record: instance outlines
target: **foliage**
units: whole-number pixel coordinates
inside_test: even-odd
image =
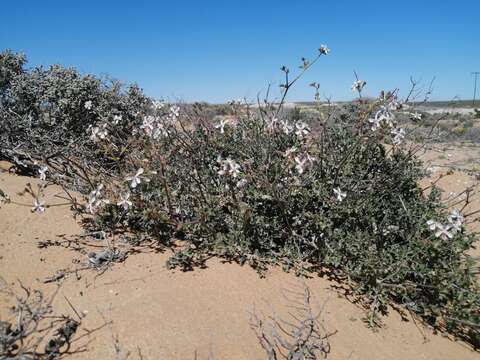
[[[112,233],[127,232],[166,246],[180,245],[168,264],[188,269],[201,265],[212,255],[253,266],[261,272],[275,263],[299,273],[318,271],[345,281],[370,309],[368,320],[373,326],[378,323],[378,314],[386,312],[390,304],[397,304],[439,329],[444,330],[479,346],[480,294],[474,271],[474,261],[466,253],[474,244],[474,236],[465,232],[461,213],[448,213],[440,201],[439,190],[433,187],[428,194],[417,185],[426,174],[415,154],[420,146],[404,144],[405,131],[397,126],[394,113],[401,105],[394,93],[382,92],[377,99],[364,100],[361,95],[365,82],[357,79],[352,87],[360,96],[359,100],[341,109],[319,106],[314,124],[288,120],[281,108],[287,92],[297,79],[289,80],[287,68],[281,68],[286,76],[281,104],[266,101],[254,107],[246,103],[232,102],[228,118],[220,117],[215,124],[204,113],[206,105],[179,106],[153,102],[134,89],[123,93],[116,87],[106,87],[97,78],[79,75],[75,70],[53,67],[46,71],[38,69],[23,73],[13,79],[5,96],[0,123],[5,141],[0,156],[12,157],[12,149],[24,148],[39,165],[50,166],[86,195],[85,212],[92,214],[92,227]],[[311,63],[303,59],[302,72],[327,52],[324,47]],[[64,149],[70,143],[75,151],[59,157],[53,149]],[[118,111],[123,116],[120,122],[113,120]],[[48,157],[40,156],[39,150],[47,151]]]
[[[71,351],[71,346],[81,322],[66,316],[54,315],[52,307],[52,302],[57,292],[49,299],[45,298],[42,292],[24,287],[20,282],[22,294],[18,295],[10,288],[4,279],[0,277],[0,294],[6,295],[9,301],[14,300],[15,305],[11,307],[11,315],[0,321],[0,358],[18,360],[43,359],[47,360],[59,358],[65,355],[82,351],[82,349]]]
[[[165,136],[155,140],[146,136],[138,157],[131,160],[130,175],[143,165],[148,180],[127,191],[128,184],[119,179],[111,190],[114,195],[132,190],[128,212],[113,203],[100,208],[96,218],[99,227],[117,225],[145,233],[167,246],[174,239],[182,239],[187,245],[172,257],[170,265],[190,269],[212,255],[222,256],[230,261],[249,264],[263,272],[269,264],[280,264],[299,273],[309,270],[324,271],[349,283],[356,294],[365,296],[371,311],[369,321],[372,325],[377,321],[376,314],[385,312],[392,301],[423,317],[428,323],[476,341],[476,328],[464,325],[479,322],[480,296],[474,274],[473,261],[465,252],[473,246],[474,236],[447,228],[447,236],[427,227],[427,221],[436,221],[441,228],[449,215],[441,205],[438,189],[433,189],[427,197],[417,183],[426,175],[412,151],[395,145],[388,150],[382,142],[392,140],[388,131],[372,132],[362,124],[361,109],[350,113],[348,117],[324,124],[322,132],[313,136],[301,133],[305,125],[271,122],[255,117],[243,116],[234,124],[219,124],[217,130],[208,124],[200,124],[186,131],[180,118],[174,122],[164,117]],[[118,231],[117,226],[113,226],[110,231]]]
[[[287,359],[287,360],[300,359],[326,359],[330,350],[329,337],[334,333],[327,333],[322,323],[321,315],[324,310],[324,305],[318,313],[314,313],[311,302],[311,292],[304,283],[303,286],[293,285],[291,289],[286,289],[284,295],[285,298],[288,302],[289,313],[291,318],[287,320],[280,318],[274,314],[270,316],[268,320],[258,315],[254,308],[251,314],[251,327],[255,332],[259,342],[266,353],[268,360]]]
[[[79,158],[86,155],[85,148],[89,138],[85,136],[86,131],[99,121],[121,124],[123,131],[130,131],[126,125],[135,119],[137,114],[150,100],[145,97],[136,85],[130,85],[125,90],[119,81],[107,79],[100,79],[90,75],[82,75],[74,68],[64,68],[58,65],[51,66],[47,69],[40,68],[24,69],[26,60],[23,55],[5,51],[0,54],[0,156],[22,166],[28,166],[22,161],[37,158],[45,160],[59,155],[72,158]]]

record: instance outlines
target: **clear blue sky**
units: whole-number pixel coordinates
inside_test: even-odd
[[[380,89],[400,88],[404,94],[408,87],[410,75],[427,83],[436,75],[434,99],[472,98],[473,85],[472,70],[480,71],[480,0],[419,0],[393,1],[307,0],[271,1],[267,0],[219,1],[144,1],[100,0],[64,1],[35,0],[17,1],[9,0],[1,4],[0,47],[25,52],[31,66],[57,63],[78,68],[83,72],[107,74],[124,81],[138,83],[147,94],[159,98],[217,102],[244,97],[252,98],[270,82],[277,87],[282,76],[278,68],[284,64],[293,69],[298,66],[300,57],[314,56],[320,44],[327,44],[332,52],[312,69],[292,92],[290,100],[310,100],[313,94],[307,83],[317,80],[321,85],[321,94],[331,96],[334,101],[352,98],[353,68],[367,82],[366,95],[376,95]]]

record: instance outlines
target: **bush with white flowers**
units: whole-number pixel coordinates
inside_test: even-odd
[[[475,344],[479,342],[480,292],[475,275],[474,263],[467,253],[476,239],[464,229],[465,214],[456,211],[449,213],[440,202],[440,191],[434,187],[427,195],[417,184],[425,175],[421,163],[407,145],[408,135],[396,122],[395,112],[403,105],[395,94],[383,92],[377,99],[367,101],[360,96],[367,82],[357,79],[351,88],[360,95],[359,101],[341,108],[320,110],[316,119],[309,123],[288,117],[279,104],[265,102],[254,107],[233,101],[228,112],[233,119],[214,120],[202,104],[184,105],[155,102],[128,93],[115,95],[119,102],[104,100],[109,91],[76,92],[80,99],[70,99],[62,114],[60,98],[51,100],[55,116],[32,120],[35,125],[28,131],[35,131],[46,120],[61,119],[75,133],[75,144],[83,144],[75,157],[58,156],[43,160],[46,164],[60,158],[62,167],[35,167],[41,178],[60,172],[78,190],[85,189],[85,212],[90,214],[93,228],[115,234],[125,231],[163,246],[182,243],[184,247],[177,248],[168,265],[190,269],[214,255],[264,271],[268,265],[277,264],[300,273],[311,271],[324,273],[346,282],[370,310],[368,320],[373,325],[392,302],[423,318],[426,322]],[[7,132],[11,148],[21,143],[20,134],[2,117],[0,124]],[[27,100],[18,95],[9,101],[4,93],[4,106],[16,112],[26,106]],[[302,59],[301,73],[330,52],[324,44],[313,61]],[[287,79],[282,86],[285,95],[297,78],[289,79],[289,69],[282,67]],[[37,198],[32,211],[43,212],[46,205]],[[50,94],[58,85],[53,82],[41,91]],[[15,95],[22,93],[15,86],[22,81],[10,80]],[[48,146],[49,137],[38,137],[39,145]],[[32,105],[41,111],[40,100],[34,97]],[[0,148],[0,157],[16,155]],[[75,108],[75,120],[65,120]],[[93,78],[87,77],[83,81],[89,85]],[[319,85],[314,83],[317,100]]]

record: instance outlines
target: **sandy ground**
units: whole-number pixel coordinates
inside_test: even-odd
[[[426,150],[419,153],[419,157],[423,160],[426,167],[431,173],[430,178],[422,181],[422,186],[428,186],[432,181],[443,190],[442,197],[445,202],[453,207],[460,209],[465,205],[466,195],[463,191],[467,188],[471,188],[472,190],[469,196],[469,203],[462,211],[463,215],[480,210],[480,144],[458,143],[449,143],[447,144],[436,144],[431,146]],[[468,227],[471,231],[480,232],[480,212],[467,219],[469,223]],[[475,252],[480,256],[480,251]]]
[[[86,344],[88,351],[73,355],[72,359],[120,359],[114,353],[114,337],[118,337],[121,350],[131,353],[128,359],[194,359],[196,354],[198,359],[265,359],[265,355],[250,326],[250,312],[254,307],[265,315],[272,315],[275,311],[280,318],[287,318],[288,303],[281,291],[299,284],[298,278],[274,268],[262,279],[250,268],[211,259],[206,268],[188,272],[166,270],[165,263],[169,253],[141,253],[130,257],[123,263],[115,265],[101,276],[92,270],[69,276],[64,280],[53,305],[57,312],[75,316],[64,298],[69,300],[79,312],[87,314],[82,323],[83,328],[92,329],[102,325],[105,319],[112,320],[112,324],[85,337],[75,345],[74,349]],[[328,359],[368,359],[372,360],[429,359],[480,359],[480,354],[470,350],[466,345],[432,333],[432,331],[413,321],[402,321],[398,313],[393,311],[384,320],[385,326],[377,332],[368,329],[362,321],[364,311],[339,294],[328,280],[320,278],[306,279],[306,284],[312,292],[314,309],[318,309],[325,303],[324,324],[327,331],[336,333],[330,337],[331,350]],[[86,259],[86,254],[59,247],[37,248],[38,241],[77,237],[82,231],[67,205],[51,207],[43,214],[30,213],[31,199],[14,194],[24,188],[27,182],[34,184],[36,180],[0,172],[0,189],[11,195],[12,199],[26,206],[11,204],[0,207],[0,275],[13,285],[17,278],[28,286],[50,293],[57,287],[53,284],[44,284],[43,280],[61,269],[72,267]],[[442,179],[447,186],[446,193],[457,191],[468,182],[476,182],[475,178],[459,172]],[[65,202],[56,196],[62,193],[60,188],[53,186],[48,188],[48,204]],[[0,320],[7,316],[6,300],[0,293]]]

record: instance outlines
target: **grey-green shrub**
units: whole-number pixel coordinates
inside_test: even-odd
[[[65,68],[58,65],[53,65],[46,69],[40,67],[25,69],[26,60],[23,55],[5,51],[0,54],[0,156],[16,163],[34,158],[44,159],[59,153],[64,156],[81,157],[80,153],[84,152],[88,138],[86,133],[88,128],[101,121],[111,123],[116,115],[121,117],[121,131],[131,131],[128,126],[136,117],[138,112],[142,110],[150,101],[135,84],[125,88],[119,81],[98,78],[91,75],[83,75],[73,68]]]
[[[243,264],[247,263],[261,271],[273,263],[299,272],[320,272],[345,281],[370,309],[368,320],[373,326],[392,303],[421,317],[430,324],[479,346],[480,294],[474,271],[474,261],[466,254],[476,240],[461,227],[447,236],[437,232],[448,220],[448,213],[440,201],[439,192],[435,187],[427,194],[417,184],[426,175],[412,148],[397,144],[402,137],[393,137],[388,123],[373,131],[368,118],[393,102],[393,94],[383,94],[379,99],[355,102],[338,111],[323,113],[310,126],[318,130],[314,134],[302,123],[289,121],[276,103],[259,109],[233,103],[234,121],[212,124],[203,113],[205,106],[200,104],[181,107],[155,104],[136,90],[120,92],[117,87],[106,87],[96,78],[78,75],[74,70],[55,67],[48,70],[37,69],[15,75],[9,82],[0,123],[6,143],[0,149],[0,156],[12,156],[12,149],[20,148],[59,171],[88,195],[85,210],[94,214],[91,226],[116,234],[123,231],[136,234],[139,240],[152,240],[169,247],[176,240],[183,242],[168,263],[186,269],[204,265],[206,259],[213,255]],[[42,157],[38,149],[51,149],[51,137],[59,141],[58,150],[68,141],[73,141],[76,150],[65,156]],[[119,112],[126,115],[117,125],[110,118]],[[91,133],[95,129],[108,129],[107,136]],[[85,109],[85,101],[93,101],[92,109]]]
[[[376,315],[387,311],[388,305],[393,302],[422,317],[429,323],[477,344],[479,323],[480,295],[474,272],[474,262],[465,252],[473,246],[475,238],[463,230],[456,232],[451,240],[438,237],[427,227],[427,221],[447,222],[448,213],[441,203],[438,189],[434,188],[427,196],[417,184],[426,174],[413,152],[398,145],[387,151],[382,141],[389,141],[389,133],[370,132],[359,120],[360,112],[352,111],[345,117],[322,127],[320,134],[299,137],[293,132],[286,134],[280,126],[269,129],[269,123],[255,116],[240,117],[235,125],[226,125],[223,132],[207,124],[198,124],[191,130],[178,130],[178,125],[170,125],[168,134],[156,141],[144,136],[139,159],[148,158],[148,164],[138,161],[129,172],[144,163],[150,181],[132,189],[133,207],[126,212],[113,203],[100,209],[96,221],[97,227],[113,226],[112,231],[118,231],[117,224],[147,235],[165,245],[178,238],[186,243],[170,260],[169,264],[187,269],[202,265],[209,256],[214,255],[243,264],[247,263],[262,271],[270,264],[279,264],[299,272],[319,271],[348,282],[355,294],[364,296],[371,311],[369,321],[373,325],[377,320]],[[300,174],[294,159],[284,156],[294,146],[298,153],[314,157]],[[230,159],[240,166],[237,176],[223,174],[220,159]],[[337,187],[347,195],[342,201],[337,200],[334,191]],[[125,193],[128,183],[119,187],[112,193]]]

